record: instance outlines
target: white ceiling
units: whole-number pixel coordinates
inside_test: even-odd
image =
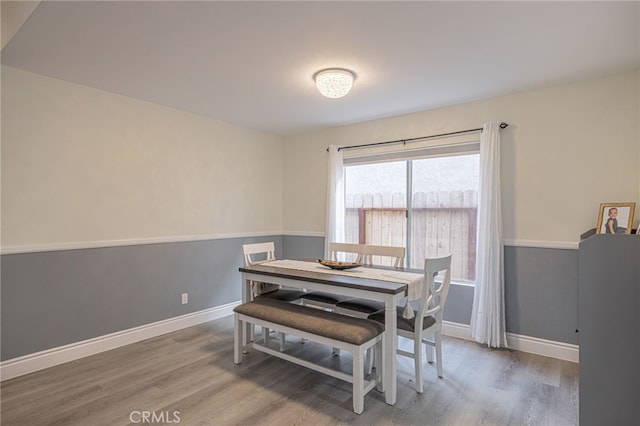
[[[175,108],[275,134],[289,135],[323,128],[414,112],[636,68],[639,64],[639,2],[391,2],[286,2],[146,1],[142,2],[42,1],[2,52],[2,64]],[[335,101],[318,95],[311,76],[327,66],[352,69],[358,77],[349,96]]]

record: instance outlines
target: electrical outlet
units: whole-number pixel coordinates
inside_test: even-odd
[[[188,293],[182,293],[181,298],[181,303],[184,304],[188,304]]]

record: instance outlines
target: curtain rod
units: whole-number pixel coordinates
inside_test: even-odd
[[[374,146],[390,144],[401,143],[405,144],[412,141],[429,139],[434,138],[454,135],[473,132],[482,131],[484,128],[478,128],[472,129],[458,131],[427,136],[417,137],[413,138],[373,143],[356,145],[343,147],[339,147],[338,151],[342,150],[351,149]],[[509,123],[501,122],[499,126],[502,129],[507,128]],[[327,152],[330,150],[327,148]]]

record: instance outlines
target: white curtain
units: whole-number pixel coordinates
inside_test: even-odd
[[[498,121],[484,124],[480,140],[480,188],[479,193],[476,282],[471,321],[471,334],[475,341],[493,347],[507,347],[505,320],[504,295],[504,264],[500,185],[500,130]]]
[[[344,193],[345,189],[344,178],[343,154],[336,145],[329,145],[327,191],[326,234],[325,239],[325,258],[328,258],[328,243],[332,241],[335,242],[344,242],[345,236],[345,208],[344,203],[345,197]]]

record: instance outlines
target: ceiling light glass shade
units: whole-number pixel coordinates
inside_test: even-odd
[[[342,69],[327,69],[317,72],[314,77],[318,91],[324,96],[328,98],[339,98],[345,96],[351,89],[354,79],[354,75],[350,71]]]

